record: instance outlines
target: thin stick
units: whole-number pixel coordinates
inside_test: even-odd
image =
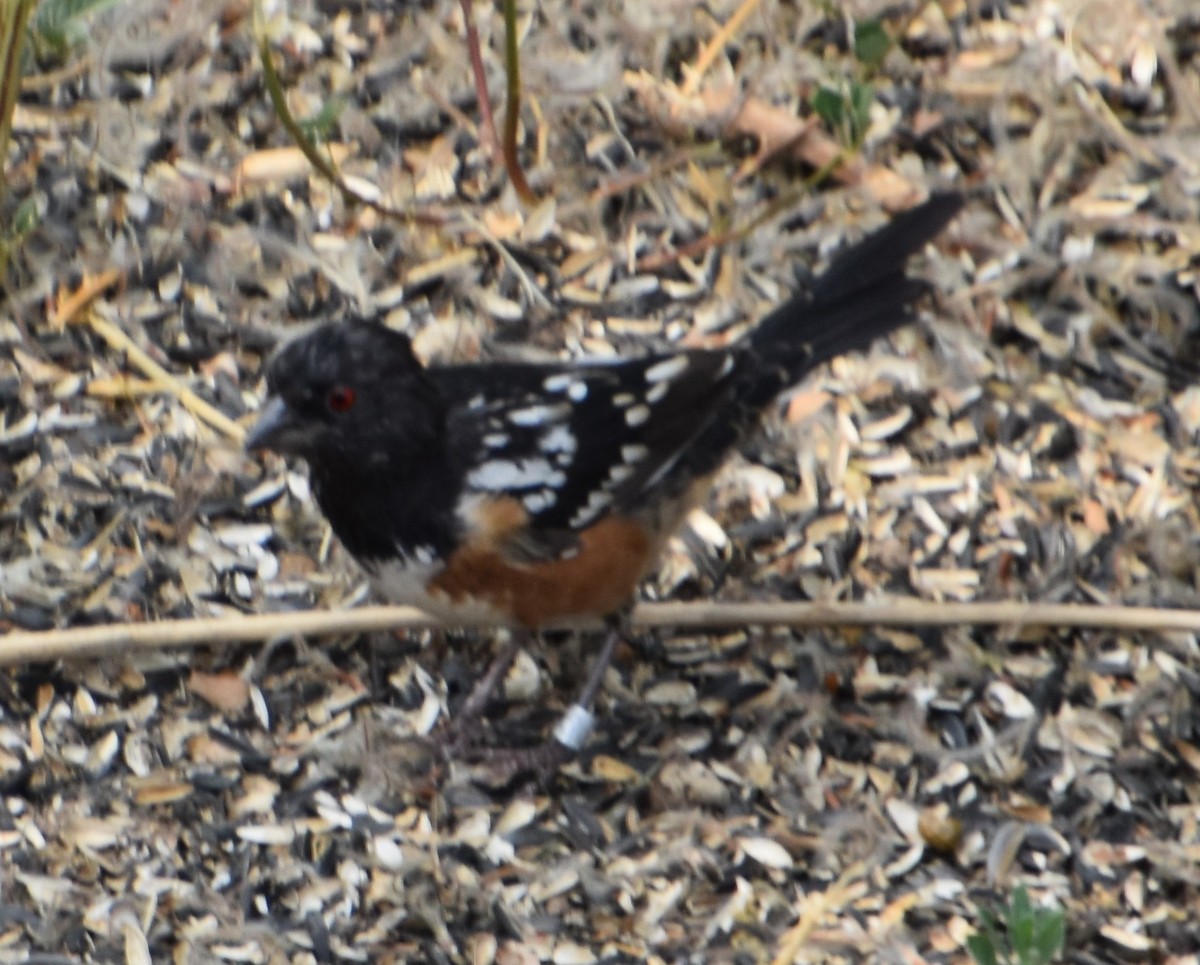
[[[799,895],[800,914],[797,922],[786,931],[779,942],[779,950],[772,960],[772,965],[791,965],[811,938],[812,934],[826,917],[841,911],[859,897],[862,890],[861,881],[866,872],[865,863],[859,860],[845,870],[838,880],[825,891]]]
[[[197,395],[135,343],[120,327],[89,309],[92,301],[106,290],[120,281],[122,276],[118,270],[111,269],[97,275],[85,277],[77,289],[73,292],[62,296],[51,313],[51,325],[58,327],[73,324],[86,324],[114,350],[124,355],[129,363],[147,377],[157,389],[175,395],[190,412],[204,423],[238,442],[243,439],[246,431],[243,427]]]
[[[339,191],[348,204],[358,203],[368,207],[387,217],[437,226],[441,225],[445,219],[439,212],[416,208],[396,208],[359,190],[343,177],[338,169],[335,154],[329,145],[322,147],[306,133],[288,107],[286,95],[273,58],[260,0],[254,3],[254,28],[264,83],[276,115],[298,149],[317,172]]]
[[[520,76],[519,41],[517,29],[515,0],[503,0],[502,5],[505,30],[505,61],[507,72],[506,103],[502,141],[502,154],[511,182],[519,197],[527,204],[535,203],[537,198],[525,177],[518,155],[517,138],[519,122],[521,83]]]
[[[5,163],[11,134],[12,119],[21,84],[21,53],[25,35],[25,27],[36,5],[35,0],[10,0],[0,7],[0,167]],[[8,182],[0,176],[0,200]]]
[[[709,41],[701,51],[695,62],[687,72],[682,88],[684,96],[693,96],[699,88],[700,81],[724,47],[735,35],[758,4],[760,0],[744,0],[732,16]]]
[[[246,429],[207,402],[180,381],[131,340],[125,332],[116,325],[90,311],[83,320],[115,350],[124,353],[129,362],[163,390],[175,395],[188,410],[203,422],[239,443],[245,437]]]
[[[122,280],[122,273],[116,269],[110,269],[95,275],[85,275],[76,289],[72,292],[59,292],[48,319],[52,328],[58,329],[76,321],[94,299]]]
[[[756,626],[826,627],[849,626],[909,627],[952,626],[1072,627],[1150,632],[1200,632],[1200,610],[1010,602],[944,603],[909,598],[862,603],[676,603],[642,604],[633,611],[632,624],[637,627],[700,630]],[[35,632],[13,631],[0,638],[0,666],[40,661],[92,657],[133,650],[153,650],[266,640],[290,636],[318,636],[402,629],[415,630],[447,626],[435,618],[411,607],[370,606],[346,611],[316,611],[95,626]],[[493,626],[482,622],[470,626]]]
[[[479,136],[481,145],[489,157],[494,157],[499,144],[487,85],[486,70],[483,62],[480,39],[473,15],[473,0],[461,0],[460,4],[462,13],[466,43],[475,84],[480,117]]]
[[[494,233],[490,230],[484,222],[465,210],[462,213],[463,221],[481,235],[494,249],[517,279],[530,300],[545,310],[554,310],[547,296],[537,286],[513,255]]]
[[[416,629],[438,626],[436,620],[415,609],[406,607],[366,607],[347,611],[304,611],[296,613],[174,620],[153,623],[113,624],[35,632],[12,632],[0,638],[0,666],[48,660],[99,656],[128,651],[196,647],[201,645],[259,641],[295,636],[315,636],[380,631],[400,627]]]

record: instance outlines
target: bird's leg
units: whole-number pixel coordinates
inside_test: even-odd
[[[508,640],[499,653],[495,656],[485,672],[474,685],[456,714],[456,720],[469,723],[478,720],[482,715],[488,703],[513,663],[522,646],[531,640],[530,632],[523,630],[510,632]]]
[[[557,768],[575,756],[584,746],[594,727],[595,717],[591,708],[619,642],[625,635],[626,622],[623,617],[609,619],[604,643],[589,669],[587,677],[576,699],[565,711],[555,728],[552,737],[535,748],[500,750],[486,755],[490,760],[490,767],[496,772],[509,777],[524,772],[535,772],[543,777],[551,776]]]
[[[620,622],[613,619],[608,627],[603,645],[593,662],[583,686],[575,702],[569,706],[555,727],[552,740],[573,755],[580,751],[594,728],[595,718],[591,708],[622,635]]]
[[[442,736],[442,746],[451,749],[458,749],[469,742],[479,730],[473,726],[481,719],[489,701],[512,665],[522,645],[530,641],[530,632],[525,630],[513,630],[501,650],[493,659],[485,672],[475,683],[455,715],[444,730]]]

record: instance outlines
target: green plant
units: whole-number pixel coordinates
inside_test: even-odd
[[[990,909],[980,908],[979,913],[983,928],[967,939],[968,950],[979,965],[1047,965],[1058,957],[1064,944],[1065,914],[1060,908],[1034,907],[1025,888],[1021,886],[1015,890],[1008,905],[998,908],[1000,920]]]
[[[5,159],[11,131],[11,121],[20,86],[22,50],[26,24],[33,10],[35,0],[19,0],[19,2],[5,3],[0,7],[0,165]]]
[[[87,37],[86,17],[114,5],[118,0],[3,0],[0,4],[0,203],[4,202],[9,179],[6,164],[14,113],[23,73],[29,69],[30,53],[37,58],[62,60]],[[0,279],[4,278],[11,255],[38,223],[38,206],[35,198],[26,198],[0,225]]]
[[[22,71],[22,51],[26,25],[34,8],[34,0],[17,0],[17,2],[5,2],[0,8],[0,205],[3,205],[8,183],[6,164],[11,132],[12,117],[15,110]],[[31,209],[36,221],[36,210],[21,206],[12,226],[0,222],[0,281],[4,278],[11,250],[28,230]]]
[[[319,143],[329,140],[333,133],[337,121],[345,105],[344,100],[338,97],[332,97],[324,103],[317,113],[307,118],[297,119],[297,126],[307,138]]]
[[[869,20],[855,25],[853,49],[855,59],[859,65],[859,78],[840,80],[837,84],[822,84],[812,96],[811,105],[815,113],[837,134],[846,146],[855,147],[861,144],[870,123],[870,108],[875,96],[875,90],[870,78],[880,67],[892,45],[892,41],[880,20]]]
[[[521,98],[520,65],[516,0],[503,0],[502,6],[505,29],[506,101],[502,146],[502,153],[509,176],[514,188],[523,201],[530,204],[536,201],[536,196],[526,179],[517,154],[517,139]]]
[[[816,114],[832,129],[836,132],[843,143],[851,147],[857,147],[861,142],[869,125],[869,110],[874,98],[874,89],[872,85],[856,81],[848,81],[837,86],[823,85],[812,95],[811,105]]]
[[[32,48],[40,57],[52,56],[62,60],[72,49],[87,38],[86,18],[90,15],[116,5],[121,0],[41,0],[29,25]]]
[[[880,20],[872,19],[855,25],[854,52],[856,60],[872,74],[879,69],[892,46],[892,40]]]

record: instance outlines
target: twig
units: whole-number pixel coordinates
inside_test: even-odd
[[[156,389],[172,394],[195,416],[204,423],[238,442],[244,438],[245,429],[185,386],[172,374],[142,349],[117,325],[88,310],[90,303],[104,291],[121,280],[122,274],[113,268],[98,275],[85,277],[76,290],[60,298],[49,317],[52,326],[60,327],[69,324],[86,324],[114,350],[123,354],[130,363],[149,379]]]
[[[1053,626],[1149,632],[1200,632],[1200,610],[1010,602],[950,603],[895,598],[867,603],[674,603],[640,604],[631,619],[635,627],[698,630],[754,626],[830,627],[845,626],[915,627],[920,626]],[[290,636],[318,636],[402,629],[415,630],[447,626],[435,618],[411,607],[372,606],[342,611],[316,611],[94,626],[48,631],[13,631],[0,638],[0,666],[40,661],[93,657],[132,650],[154,650],[273,639]],[[455,625],[485,627],[493,624],[481,623]]]
[[[844,911],[845,907],[861,896],[861,880],[865,875],[865,862],[859,861],[853,864],[825,891],[802,894],[799,899],[800,912],[798,920],[781,938],[778,951],[772,960],[772,965],[789,965],[797,960],[800,952],[809,942],[814,932],[825,918]]]
[[[544,309],[551,310],[553,307],[548,298],[528,275],[517,260],[494,233],[483,222],[465,209],[461,214],[463,222],[476,231],[491,245],[515,276],[530,300]]]
[[[481,145],[489,157],[494,157],[499,144],[487,84],[486,72],[482,57],[480,40],[473,14],[473,0],[461,0],[461,6],[466,43],[475,84],[480,116],[479,137]]]
[[[10,0],[0,7],[0,200],[8,183],[4,175],[3,166],[7,157],[13,112],[19,92],[21,81],[21,54],[27,22],[36,5],[35,0]]]
[[[516,10],[515,0],[503,0],[502,4],[505,28],[505,60],[507,73],[506,104],[502,145],[502,154],[511,182],[521,200],[528,204],[536,203],[537,198],[524,175],[517,152],[517,137],[519,121],[521,84],[520,80],[519,39],[517,35]]]
[[[57,293],[55,303],[48,320],[52,328],[60,329],[71,323],[78,321],[79,317],[95,298],[114,285],[121,281],[122,273],[116,269],[109,269],[96,275],[85,275],[76,289],[65,295],[61,290]]]
[[[83,320],[113,349],[124,354],[129,362],[160,388],[176,396],[182,405],[203,422],[238,443],[245,437],[246,429],[224,414],[183,384],[173,375],[133,342],[125,332],[116,325],[93,312],[89,312]]]
[[[394,207],[364,193],[346,181],[339,172],[335,155],[327,146],[322,150],[305,132],[289,108],[283,86],[273,59],[268,35],[264,24],[261,3],[257,1],[254,6],[255,32],[264,84],[276,115],[296,146],[318,174],[337,189],[348,204],[359,203],[386,217],[439,226],[446,220],[440,212]]]
[[[743,230],[740,226],[720,231],[707,233],[681,246],[664,251],[653,252],[637,260],[634,268],[639,272],[658,271],[684,258],[697,259],[711,249],[716,248],[737,240],[743,236]]]
[[[758,6],[759,0],[744,0],[731,17],[717,32],[702,49],[694,64],[687,71],[682,87],[685,96],[693,96],[698,89],[702,78],[724,47],[739,30],[754,8]]]
[[[808,196],[814,187],[824,182],[828,177],[835,176],[845,158],[844,152],[840,152],[824,165],[808,176],[798,188],[783,193],[768,203],[745,223],[719,232],[711,232],[675,249],[650,253],[636,262],[636,269],[640,272],[659,270],[684,258],[697,259],[709,250],[748,237],[773,218],[792,208],[804,197]]]
[[[832,163],[808,176],[799,188],[784,193],[767,204],[745,223],[721,231],[711,232],[675,249],[650,253],[636,261],[636,269],[640,272],[659,270],[684,258],[697,259],[710,249],[746,238],[771,219],[795,206],[801,198],[810,193],[812,187],[824,181],[837,162]]]

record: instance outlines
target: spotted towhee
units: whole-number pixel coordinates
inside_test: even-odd
[[[623,613],[668,538],[700,500],[728,452],[750,433],[771,401],[820,363],[869,343],[913,318],[912,303],[926,287],[905,275],[905,262],[938,234],[963,204],[959,194],[942,194],[895,218],[889,225],[841,253],[808,292],[791,298],[730,348],[667,352],[612,362],[497,363],[425,367],[415,356],[409,338],[377,323],[352,321],[322,325],[282,347],[266,368],[269,398],[246,444],[306,459],[314,494],[339,539],[369,574],[381,596],[454,620],[468,614],[526,630]],[[590,704],[618,638],[614,629],[598,656],[583,695],[554,733],[559,745],[577,751],[591,728]],[[466,713],[477,715],[517,649],[514,641],[468,700]]]

